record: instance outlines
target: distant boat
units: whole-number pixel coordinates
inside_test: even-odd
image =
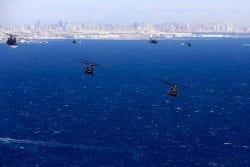
[[[187,42],[186,43],[182,43],[179,45],[185,46],[185,45],[189,47],[193,46],[192,45],[191,43]]]
[[[189,47],[193,46],[192,45],[192,44],[188,42],[185,44]]]

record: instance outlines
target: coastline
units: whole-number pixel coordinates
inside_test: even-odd
[[[20,43],[27,43],[39,42],[43,43],[44,41],[59,40],[112,40],[118,40],[116,41],[123,40],[129,40],[133,41],[142,40],[147,40],[149,39],[149,35],[145,34],[118,34],[113,35],[109,33],[103,34],[97,34],[99,33],[93,34],[78,34],[77,36],[73,37],[69,35],[58,35],[53,34],[49,35],[42,35],[38,36],[33,34],[29,35],[20,33],[17,33],[22,37],[18,39]],[[156,35],[157,40],[189,40],[208,39],[250,39],[250,33],[237,33],[239,34],[233,33],[162,33],[157,36]],[[0,43],[5,43],[7,37],[0,37]]]

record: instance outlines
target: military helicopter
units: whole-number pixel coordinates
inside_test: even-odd
[[[161,79],[158,80],[160,80],[164,83],[172,87],[169,88],[168,95],[171,96],[177,97],[179,92],[179,91],[178,84],[176,83],[171,83],[165,80]],[[180,86],[186,88],[190,88],[184,85],[179,85]]]
[[[77,43],[76,40],[73,40],[72,43],[75,43],[73,44]]]
[[[95,70],[95,67],[99,64],[95,64],[88,61],[88,60],[83,59],[81,60],[80,61],[80,62],[86,64],[87,66],[85,70],[85,73],[88,74],[93,75]]]
[[[159,42],[155,39],[150,37],[149,43],[150,42],[152,44],[157,44]]]
[[[18,47],[17,46],[17,41],[16,37],[17,35],[6,33],[4,33],[10,37],[8,38],[6,44],[14,48]]]

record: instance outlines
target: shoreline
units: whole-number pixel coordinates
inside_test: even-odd
[[[18,39],[18,43],[44,43],[48,41],[56,41],[71,40],[75,40],[79,41],[84,40],[95,40],[106,41],[104,40],[113,41],[147,41],[150,39],[146,38],[101,38],[87,37],[77,38],[59,37],[39,37],[41,38],[35,37],[27,37],[23,38],[22,37],[19,41]],[[160,37],[156,39],[159,41],[180,40],[205,40],[224,39],[250,39],[250,34],[248,35],[223,35],[215,36],[211,35],[191,37],[190,36],[186,37],[178,37],[166,38]],[[0,43],[5,43],[7,39],[5,38],[0,38]]]

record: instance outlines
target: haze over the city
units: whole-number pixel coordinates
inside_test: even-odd
[[[250,7],[250,0],[238,1],[240,0],[212,0],[208,1],[200,0],[128,0],[93,0],[89,1],[79,0],[44,0],[40,1],[34,0],[1,0],[0,5],[0,25],[6,25],[10,24],[17,25],[34,23],[38,20],[41,20],[46,23],[53,22],[60,20],[71,22],[84,22],[93,23],[104,22],[114,24],[127,24],[135,22],[149,22],[154,24],[158,24],[166,22],[184,22],[195,23],[199,22],[208,23],[214,22],[227,23],[235,23],[249,26],[250,24],[248,18],[250,14],[249,5]]]

